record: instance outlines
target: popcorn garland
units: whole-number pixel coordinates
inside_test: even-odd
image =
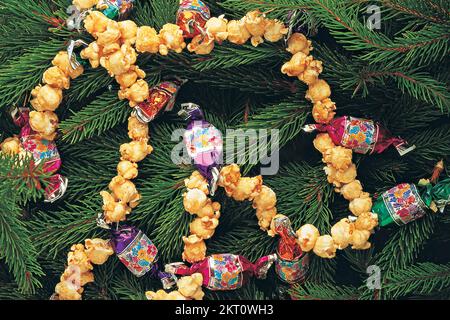
[[[27,153],[31,154],[35,160],[31,165],[36,165],[43,160],[49,162],[54,162],[56,158],[59,165],[55,165],[51,169],[48,163],[44,163],[44,172],[49,173],[55,173],[59,168],[61,164],[58,151],[54,142],[59,119],[55,112],[61,103],[63,96],[63,90],[70,89],[70,80],[75,79],[84,73],[84,69],[82,65],[73,66],[71,62],[67,51],[60,51],[52,61],[52,66],[44,72],[42,80],[43,84],[40,84],[31,91],[32,98],[30,103],[34,110],[31,111],[27,108],[12,108],[11,115],[14,121],[21,129],[20,137],[15,136],[7,139],[1,144],[1,152],[12,156],[17,155],[23,156]],[[45,202],[54,202],[63,196],[67,187],[67,178],[57,174],[51,177],[49,181],[49,185],[45,191]]]
[[[118,175],[112,179],[109,185],[110,192],[104,191],[100,193],[103,199],[103,217],[99,218],[103,225],[106,224],[118,223],[126,220],[126,216],[131,213],[132,209],[136,208],[141,197],[135,185],[131,180],[138,176],[138,167],[137,163],[145,159],[147,155],[151,153],[153,149],[148,143],[149,141],[148,124],[144,124],[138,121],[134,115],[128,118],[128,136],[133,140],[120,146],[121,160],[117,167]],[[64,300],[79,300],[83,291],[83,286],[88,283],[95,281],[92,273],[93,265],[100,265],[106,262],[109,256],[114,253],[114,248],[109,241],[99,239],[85,240],[85,245],[81,244],[74,245],[68,255],[68,266],[55,288],[55,299]],[[76,278],[81,279],[78,283],[74,282]]]
[[[123,17],[131,8],[133,1],[74,0],[73,4],[80,10],[79,23],[84,19],[84,28],[96,39],[80,51],[80,57],[89,61],[92,68],[104,67],[120,86],[118,96],[120,100],[126,99],[137,112],[144,103],[155,102],[145,78],[145,72],[135,65],[138,53],[149,53],[167,55],[170,51],[181,53],[185,48],[197,54],[210,54],[216,45],[226,40],[237,45],[250,41],[255,47],[265,41],[278,42],[290,32],[281,21],[266,18],[264,14],[258,11],[249,12],[243,19],[229,21],[222,16],[211,18],[208,8],[200,1],[181,1],[176,24],[167,23],[159,32],[148,26],[139,27],[131,20],[117,22],[109,18]],[[351,245],[353,249],[369,249],[368,239],[378,223],[377,215],[372,213],[372,199],[362,188],[360,181],[356,179],[356,167],[352,162],[352,149],[336,145],[329,133],[320,133],[314,141],[314,145],[322,154],[328,181],[336,186],[336,191],[350,201],[349,209],[355,216],[340,220],[331,229],[331,235],[321,235],[316,227],[310,224],[303,225],[296,233],[298,245],[304,253],[311,251],[323,258],[334,258],[338,249],[342,250]],[[154,117],[143,118],[134,114],[128,120],[129,137],[132,141],[120,147],[121,159],[117,168],[118,174],[109,185],[110,192],[102,191],[104,213],[102,219],[107,224],[123,222],[140,201],[141,197],[132,181],[138,174],[138,164],[154,149],[149,145],[148,124]],[[30,112],[30,126],[41,137],[50,140],[55,139],[58,119],[54,112],[62,102],[62,91],[69,88],[71,79],[75,79],[83,73],[84,69],[71,52],[61,51],[52,62],[53,66],[44,73],[43,84],[36,87],[32,92],[33,99],[31,103],[35,111]],[[297,78],[309,87],[305,97],[313,103],[312,115],[317,123],[327,125],[334,119],[336,106],[330,98],[331,89],[327,82],[318,78],[323,70],[322,63],[309,54],[313,49],[310,41],[302,33],[294,33],[288,36],[287,50],[294,56],[282,66],[282,73]],[[183,238],[185,245],[182,259],[192,263],[204,260],[206,256],[206,245],[204,241],[212,237],[219,223],[220,213],[220,204],[211,200],[209,182],[196,170],[185,182],[187,191],[183,196],[183,203],[187,212],[197,216],[190,225],[190,236]],[[250,200],[256,210],[259,226],[271,236],[278,234],[273,221],[285,217],[276,214],[276,194],[268,187],[263,185],[262,177],[241,177],[239,166],[234,164],[222,168],[218,185],[224,188],[228,196],[238,201]],[[93,266],[103,264],[114,251],[110,242],[100,239],[87,239],[85,243],[72,246],[68,256],[68,266],[55,289],[56,299],[81,299],[84,284],[94,281],[92,272]],[[147,293],[150,298],[202,299],[203,295],[201,291],[202,275],[195,273],[178,281],[178,291],[168,294],[161,290],[156,293]],[[14,152],[18,150],[16,141],[10,140],[2,144],[2,151]],[[165,107],[171,109],[176,92],[172,91],[172,100],[163,100],[155,115]],[[186,37],[192,39],[188,45],[185,41]],[[93,11],[94,6],[100,11]]]

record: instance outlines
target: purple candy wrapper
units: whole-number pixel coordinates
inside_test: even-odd
[[[112,230],[112,244],[116,254],[121,262],[137,277],[141,277],[149,272],[152,277],[160,279],[165,289],[170,289],[175,283],[176,279],[172,274],[161,272],[158,265],[158,250],[152,241],[140,230],[135,227],[129,226],[122,226],[116,230]]]
[[[211,197],[215,194],[220,171],[220,164],[222,160],[223,150],[223,141],[221,132],[215,127],[204,119],[205,118],[203,113],[198,105],[192,103],[182,104],[182,109],[178,114],[189,121],[184,137],[184,141],[188,154],[192,158],[197,169],[208,181]]]

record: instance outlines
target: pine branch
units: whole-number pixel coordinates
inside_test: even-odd
[[[18,286],[19,292],[33,294],[37,288],[42,287],[39,278],[44,275],[42,269],[37,261],[37,252],[30,238],[30,231],[26,222],[22,220],[22,211],[19,205],[35,199],[42,194],[42,190],[38,191],[36,186],[40,184],[39,167],[35,170],[27,170],[31,160],[29,157],[22,160],[22,165],[19,164],[19,157],[7,157],[0,155],[0,198],[2,201],[0,204],[0,243],[2,244],[0,250],[0,259],[5,261]]]
[[[416,150],[407,157],[413,164],[412,168],[423,170],[425,167],[427,171],[433,167],[435,163],[444,157],[447,157],[450,153],[450,145],[447,143],[450,138],[450,127],[448,123],[442,126],[437,126],[428,130],[422,130],[421,132],[417,132],[414,136],[408,138],[410,144],[414,144],[417,146]]]
[[[125,270],[118,275],[113,277],[110,283],[111,289],[117,299],[134,300],[147,300],[145,296],[145,292],[149,290],[157,290],[157,287],[153,288],[153,287],[149,288],[127,270]]]
[[[294,228],[298,228],[302,225],[308,223],[315,225],[321,233],[327,233],[329,232],[332,213],[329,207],[332,201],[334,192],[329,184],[323,171],[323,164],[313,167],[305,163],[293,163],[282,168],[280,170],[276,176],[266,178],[266,183],[273,188],[277,195],[277,205],[278,211],[290,217],[293,224]]]
[[[15,104],[20,104],[26,94],[31,90],[40,82],[43,72],[51,65],[51,61],[59,50],[64,47],[64,42],[59,40],[49,40],[29,49],[22,55],[12,59],[7,65],[2,68],[2,72],[0,74],[0,108],[6,107]]]
[[[337,262],[335,259],[324,259],[316,256],[312,253],[309,253],[310,257],[310,267],[307,278],[307,283],[335,283],[336,274]]]
[[[427,0],[423,1],[407,0],[379,0],[378,2],[384,6],[391,8],[394,11],[400,12],[413,18],[417,18],[425,20],[427,22],[440,23],[438,24],[449,25],[450,23],[450,11],[448,6],[448,2],[444,0]]]
[[[406,32],[403,35],[392,40],[383,34],[374,31],[367,28],[365,24],[361,22],[358,16],[359,12],[359,4],[349,4],[334,0],[326,0],[322,1],[316,0],[306,0],[314,14],[318,17],[329,30],[332,35],[348,50],[355,51],[367,50],[368,52],[360,57],[371,65],[380,62],[387,63],[393,66],[400,64],[410,66],[414,63],[428,63],[441,60],[448,52],[448,42],[450,35],[447,28],[437,25],[426,26],[422,30]]]
[[[396,299],[408,296],[409,295],[429,295],[442,290],[448,290],[450,286],[450,264],[445,264],[441,265],[429,262],[425,262],[410,266],[406,268],[395,270],[386,277],[382,286],[380,298],[385,299]]]
[[[435,228],[436,218],[431,212],[421,219],[407,225],[399,227],[392,234],[380,253],[376,257],[376,263],[382,270],[384,275],[389,275],[397,270],[405,268],[413,262],[420,252],[426,242],[431,236]]]
[[[296,285],[291,288],[290,293],[294,299],[299,300],[357,300],[359,296],[357,289],[353,287],[347,286],[338,286],[324,283],[322,284],[306,283],[304,286]]]
[[[150,18],[151,23],[149,25],[153,26],[155,29],[160,30],[163,26],[165,24],[170,22],[174,23],[176,18],[176,13],[179,7],[179,2],[176,0],[157,0],[150,2],[151,12]],[[142,21],[147,21],[144,19],[139,19]]]
[[[77,243],[81,243],[86,239],[94,237],[102,237],[100,230],[96,225],[96,219],[98,211],[101,210],[101,198],[96,194],[89,199],[87,197],[71,204],[66,204],[66,206],[56,211],[39,211],[34,214],[35,218],[30,224],[33,234],[31,238],[36,244],[39,253],[45,257],[54,259],[58,254],[62,253],[66,254],[72,245]]]
[[[131,110],[128,106],[126,101],[120,101],[115,92],[107,92],[97,97],[92,103],[91,103],[78,112],[72,112],[72,116],[62,121],[61,122],[59,127],[63,135],[63,140],[73,144],[92,137],[101,134],[115,126],[126,121],[130,114]]]
[[[109,88],[109,93],[115,93],[114,98],[116,103],[118,99],[117,92],[120,88],[116,85],[113,85],[114,79],[106,74],[103,69],[96,69],[86,68],[84,74],[71,82],[71,87],[64,94],[68,104],[76,104],[86,99],[99,92],[107,91],[105,90]],[[102,94],[106,94],[106,92]]]
[[[288,60],[288,56],[287,52],[280,50],[280,48],[272,44],[262,45],[256,48],[248,44],[243,46],[239,46],[227,43],[222,44],[224,45],[217,46],[211,55],[207,56],[193,56],[194,63],[193,68],[199,71],[207,71],[217,69],[223,69],[241,66],[250,64],[263,63],[269,67],[269,64],[278,65],[280,61]]]
[[[224,0],[220,2],[220,6],[227,10],[234,19],[239,19],[248,12],[254,10],[259,10],[262,12],[267,12],[267,17],[274,19],[276,18],[284,21],[289,12],[293,10],[306,9],[308,8],[307,4],[302,0]]]
[[[156,71],[164,71],[164,74],[172,76],[178,76],[198,85],[206,85],[221,89],[227,89],[234,88],[244,92],[263,95],[268,92],[272,92],[279,95],[283,94],[297,92],[296,81],[282,76],[279,70],[262,70],[251,65],[245,65],[231,68],[223,69],[219,72],[200,72],[194,69],[193,65],[196,63],[191,54],[185,52],[181,54],[170,54],[166,57],[156,56],[153,61],[156,65],[153,70]]]

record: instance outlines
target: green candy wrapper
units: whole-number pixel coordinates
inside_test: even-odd
[[[439,182],[433,187],[430,183],[426,187],[426,192],[422,196],[426,202],[434,202],[439,211],[443,213],[445,208],[450,202],[450,179],[449,177]]]
[[[435,185],[428,183],[424,185],[418,185],[406,183],[400,184],[382,194],[375,202],[372,209],[374,213],[378,214],[379,224],[382,227],[394,223],[400,226],[423,217],[429,208],[437,207],[442,213],[446,205],[450,203],[450,178],[446,178]]]

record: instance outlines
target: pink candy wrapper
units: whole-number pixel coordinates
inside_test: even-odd
[[[11,111],[11,115],[15,124],[21,128],[20,136],[21,146],[25,151],[33,156],[34,164],[36,166],[43,164],[43,172],[53,174],[46,182],[48,183],[45,192],[45,202],[54,202],[63,196],[67,188],[68,182],[67,178],[55,173],[60,169],[62,162],[55,142],[41,138],[37,133],[33,131],[29,123],[29,114],[30,110],[27,108],[16,108]]]
[[[243,256],[231,254],[217,254],[207,257],[202,261],[188,266],[183,263],[175,263],[166,265],[165,271],[176,275],[187,276],[197,273],[201,273],[203,277],[203,286],[211,290],[218,291],[233,290],[241,288],[247,282],[250,277],[254,276],[260,279],[264,279],[268,271],[277,258],[275,254],[259,258],[256,263],[252,263]]]
[[[328,124],[320,124],[308,125],[302,129],[307,132],[311,132],[316,130],[320,132],[327,132],[335,144],[351,149],[356,153],[365,154],[381,153],[386,150],[389,146],[393,145],[402,156],[415,149],[415,146],[409,146],[405,140],[399,137],[393,137],[391,133],[379,124],[371,120],[364,119],[347,116],[343,116],[333,120]]]

